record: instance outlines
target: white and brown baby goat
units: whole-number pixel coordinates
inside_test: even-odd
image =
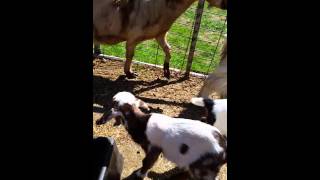
[[[140,110],[139,107],[148,109],[147,105],[142,101],[129,92],[118,92],[113,98],[113,107],[111,111],[107,112],[96,122],[98,125],[106,123],[113,118],[117,118],[121,117],[122,121],[133,140],[140,145],[145,152],[146,156],[143,161],[143,166],[135,174],[136,178],[144,178],[147,174],[148,170],[153,166],[161,153],[163,153],[164,157],[176,164],[180,168],[188,171],[190,178],[198,180],[212,180],[216,178],[222,165],[226,163],[227,157],[227,141],[217,128],[199,121],[179,118],[173,118],[162,114],[154,113],[145,113]]]
[[[213,125],[219,129],[224,136],[227,136],[227,99],[216,99],[214,100],[206,98],[199,97],[195,97],[191,99],[191,103],[197,106],[203,107],[205,108],[206,116],[206,120],[205,120],[207,124]]]

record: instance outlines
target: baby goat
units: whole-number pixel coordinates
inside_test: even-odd
[[[191,103],[197,106],[205,107],[206,113],[206,120],[208,124],[213,125],[219,129],[223,135],[227,136],[227,99],[215,99],[215,100],[199,97],[195,97],[191,99]]]
[[[164,157],[173,162],[180,168],[188,171],[189,174],[192,179],[200,180],[212,180],[216,178],[222,165],[226,163],[227,157],[226,148],[227,150],[227,142],[218,129],[205,123],[199,121],[179,118],[173,118],[162,114],[154,113],[149,114],[143,112],[138,108],[140,107],[148,109],[146,103],[136,98],[135,96],[128,92],[118,92],[113,98],[113,107],[110,111],[105,113],[96,123],[99,125],[107,122],[113,118],[120,117],[126,129],[134,141],[140,145],[147,155],[143,160],[143,164],[142,168],[135,172],[135,176],[142,179],[146,176],[148,171],[154,164],[162,152]]]

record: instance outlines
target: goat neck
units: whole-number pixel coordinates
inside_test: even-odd
[[[125,114],[124,112],[125,121],[125,125],[127,130],[134,142],[140,144],[144,151],[147,152],[147,147],[148,149],[149,142],[146,135],[146,130],[148,121],[151,116],[151,114],[147,114],[142,112],[139,108],[135,106],[131,106],[127,112]]]

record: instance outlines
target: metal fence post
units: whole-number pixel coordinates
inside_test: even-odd
[[[198,5],[196,10],[195,21],[192,38],[191,43],[191,44],[187,61],[186,71],[185,76],[188,78],[191,70],[193,58],[196,46],[196,44],[200,27],[201,23],[201,20],[203,12],[205,0],[199,0]]]

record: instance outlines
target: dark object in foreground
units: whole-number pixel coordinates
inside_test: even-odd
[[[93,139],[93,157],[94,155],[93,162],[93,180],[120,180],[122,171],[123,169],[123,158],[118,149],[115,142],[112,138],[100,137],[98,137]]]

